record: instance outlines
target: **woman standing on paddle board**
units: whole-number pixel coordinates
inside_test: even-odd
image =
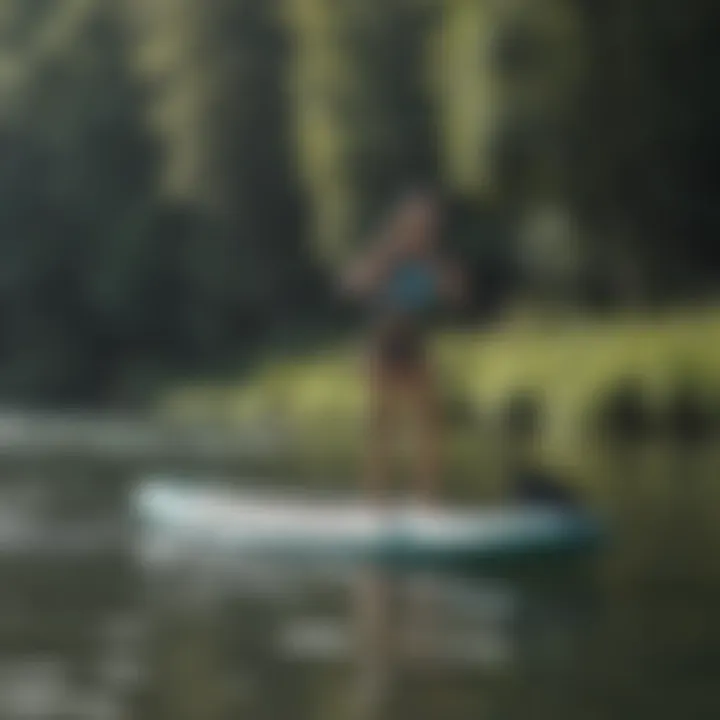
[[[459,300],[462,294],[459,272],[441,250],[442,211],[437,197],[431,192],[422,190],[406,194],[393,209],[372,246],[349,269],[345,277],[346,288],[365,304],[371,319],[370,376],[371,407],[367,489],[374,498],[382,498],[389,488],[388,475],[391,445],[396,416],[400,409],[411,409],[416,429],[416,492],[423,502],[432,502],[436,497],[440,471],[440,414],[434,373],[428,353],[428,337],[434,313],[443,304]]]

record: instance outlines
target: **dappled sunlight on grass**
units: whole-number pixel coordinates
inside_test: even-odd
[[[520,393],[532,394],[544,405],[545,419],[543,425],[549,444],[564,445],[576,440],[600,410],[604,400],[626,383],[632,380],[645,397],[648,407],[661,410],[679,387],[696,387],[706,402],[713,404],[720,392],[720,313],[712,311],[653,320],[634,318],[569,325],[548,330],[509,327],[474,333],[449,333],[437,339],[437,355],[447,401],[466,405],[468,419],[497,416]],[[265,365],[236,384],[183,387],[168,395],[161,408],[166,414],[204,421],[255,423],[275,421],[296,431],[306,441],[314,435],[318,443],[331,443],[336,436],[352,435],[363,415],[365,399],[361,362],[345,347],[337,352]]]

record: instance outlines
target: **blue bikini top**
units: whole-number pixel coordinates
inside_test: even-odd
[[[383,309],[408,313],[423,313],[433,308],[436,304],[438,297],[438,280],[436,270],[424,262],[409,261],[397,267],[391,275],[380,294],[380,304]]]

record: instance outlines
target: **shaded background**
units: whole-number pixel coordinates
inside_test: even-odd
[[[350,326],[332,291],[332,277],[403,183],[420,178],[439,183],[452,207],[449,239],[476,278],[476,301],[467,319],[486,320],[521,296],[535,310],[541,299],[568,307],[606,311],[714,299],[719,209],[716,196],[718,104],[713,88],[718,61],[713,34],[718,8],[708,0],[648,2],[429,0],[338,1],[166,0],[4,0],[0,14],[1,54],[0,179],[0,393],[7,401],[40,404],[137,405],[169,378],[240,372],[270,348],[312,347]]]

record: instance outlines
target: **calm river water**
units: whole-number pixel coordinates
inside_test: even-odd
[[[614,539],[600,558],[584,567],[494,578],[381,573],[376,570],[312,572],[277,566],[204,567],[176,574],[138,565],[133,550],[137,537],[125,491],[115,475],[98,468],[82,487],[53,465],[28,471],[6,468],[0,483],[0,720],[19,718],[197,720],[220,718],[343,720],[347,718],[561,720],[717,719],[720,712],[720,451],[705,447],[683,452],[662,448],[623,454],[606,452],[588,453],[587,496],[612,526]],[[42,517],[32,528],[27,517]]]

